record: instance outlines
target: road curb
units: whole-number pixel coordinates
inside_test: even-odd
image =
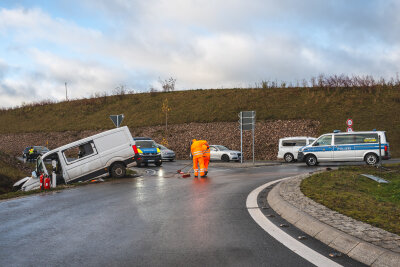
[[[272,189],[268,195],[267,200],[272,209],[274,209],[279,215],[292,224],[309,235],[317,239],[331,247],[347,255],[352,258],[369,266],[378,267],[388,266],[386,267],[400,266],[400,254],[377,246],[343,232],[318,220],[287,202],[280,194],[280,186],[282,182],[280,182]],[[290,178],[305,178],[311,175],[309,174],[302,174]]]

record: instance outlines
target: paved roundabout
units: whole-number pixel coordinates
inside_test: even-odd
[[[282,178],[318,170],[308,168],[301,164],[288,164],[250,168],[230,168],[223,166],[211,166],[208,179],[184,178],[175,174],[186,162],[165,163],[162,167],[140,169],[143,175],[135,178],[123,179],[65,190],[55,193],[48,193],[0,202],[0,266],[61,265],[75,266],[80,265],[93,266],[104,265],[123,266],[127,265],[144,266],[314,266],[310,261],[278,241],[257,224],[250,215],[246,202],[251,191],[264,184]],[[322,243],[310,237],[305,244],[312,250],[326,258],[333,250]],[[362,264],[345,256],[329,259],[340,265],[351,266],[363,266]],[[290,225],[283,230],[295,239],[303,233],[294,226]],[[275,225],[286,221],[275,214]]]

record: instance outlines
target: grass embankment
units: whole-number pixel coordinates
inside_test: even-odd
[[[336,171],[326,172],[314,175],[302,181],[301,186],[301,190],[305,195],[331,209],[348,216],[386,230],[393,233],[400,235],[400,225],[399,221],[400,215],[400,164],[384,166],[389,169],[381,172],[374,167],[365,166],[349,167],[343,167]],[[372,174],[391,182],[387,184],[380,184],[372,180],[360,175],[361,174]]]
[[[42,105],[28,105],[20,108],[0,111],[0,133],[43,132],[55,132],[71,130],[90,130],[109,129],[114,127],[108,115],[125,113],[123,125],[127,125],[132,129],[139,126],[161,125],[165,123],[165,116],[162,112],[162,103],[167,98],[171,110],[168,116],[168,124],[176,124],[194,122],[236,122],[238,118],[238,112],[245,110],[256,110],[258,120],[310,119],[320,121],[319,134],[330,132],[335,129],[346,130],[345,122],[347,118],[352,118],[354,122],[354,130],[386,130],[391,143],[391,149],[394,156],[400,156],[400,117],[398,113],[400,109],[400,88],[394,87],[378,87],[372,88],[290,88],[197,90],[162,93],[146,93],[111,96]]]
[[[7,193],[12,191],[12,186],[15,182],[28,175],[29,171],[30,165],[24,165],[20,162],[8,155],[0,151],[0,195]]]

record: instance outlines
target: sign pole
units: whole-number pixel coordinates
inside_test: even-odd
[[[242,113],[241,111],[240,113],[240,127],[241,143],[241,163],[243,163],[243,132],[242,134],[243,129],[242,122],[243,124]]]
[[[255,132],[254,134],[255,130],[254,123],[253,125],[252,133],[253,137],[252,135],[253,139],[253,143],[252,145],[253,151],[252,151],[253,153],[253,165],[255,165]]]

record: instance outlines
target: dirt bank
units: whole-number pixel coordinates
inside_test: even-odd
[[[209,144],[220,144],[236,150],[240,150],[240,131],[238,128],[238,123],[230,122],[218,122],[214,123],[196,123],[169,125],[166,133],[165,126],[141,127],[130,129],[133,136],[147,136],[152,138],[157,142],[161,143],[164,137],[168,143],[168,147],[175,151],[178,159],[188,159],[190,142],[193,138],[198,139],[204,139],[208,140]],[[318,121],[304,120],[280,120],[276,121],[261,121],[256,123],[255,138],[255,156],[257,160],[272,160],[276,159],[278,148],[278,139],[287,136],[316,136],[318,128],[320,124]],[[15,156],[20,156],[25,147],[31,145],[44,145],[52,149],[57,147],[97,133],[102,131],[68,131],[64,132],[36,133],[4,134],[0,134],[0,150]],[[251,159],[251,131],[246,131],[243,138],[244,142],[243,150],[245,159]]]

